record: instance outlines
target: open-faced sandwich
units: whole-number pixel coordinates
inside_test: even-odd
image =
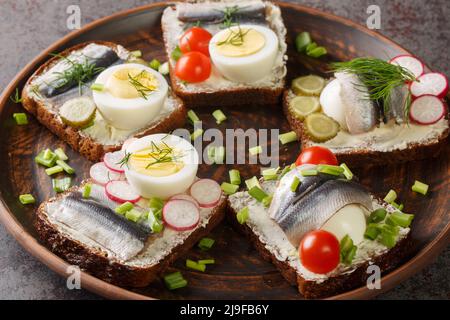
[[[41,240],[55,253],[84,270],[104,280],[118,285],[140,287],[148,285],[176,258],[194,245],[223,219],[226,202],[219,185],[213,180],[196,178],[198,163],[198,153],[189,142],[177,136],[162,134],[156,134],[129,141],[123,150],[105,154],[104,162],[94,164],[90,171],[91,178],[78,187],[72,188],[41,204],[37,212],[36,227]]]
[[[336,155],[340,161],[356,166],[366,165],[369,158],[372,164],[383,164],[422,159],[428,157],[436,156],[446,143],[449,132],[449,125],[447,105],[443,100],[448,92],[448,81],[441,73],[424,73],[424,65],[414,57],[402,55],[388,62],[373,58],[358,58],[347,62],[333,63],[330,68],[334,71],[334,78],[326,80],[316,75],[303,76],[293,80],[291,89],[286,92],[284,98],[284,111],[292,128],[296,132],[304,147],[318,145],[330,148]]]
[[[173,95],[164,77],[158,72],[148,66],[143,64],[129,51],[119,45],[108,42],[95,41],[78,45],[55,55],[32,75],[23,88],[22,101],[24,108],[36,116],[39,121],[74,149],[90,160],[99,161],[105,153],[120,149],[124,141],[134,136],[138,137],[153,133],[168,132],[184,125],[186,112],[182,101]]]
[[[339,166],[336,158],[329,150],[322,147],[313,147],[302,152],[296,163],[278,174],[279,169],[267,169],[260,180],[255,177],[246,182],[248,190],[235,193],[228,197],[229,220],[247,235],[264,258],[272,262],[292,285],[297,286],[301,294],[307,298],[322,298],[349,290],[363,285],[368,277],[367,268],[370,264],[376,264],[384,272],[394,267],[408,250],[408,236],[413,215],[404,213],[387,202],[394,203],[392,194],[384,201],[373,196],[359,183],[345,164]]]
[[[206,106],[261,105],[269,105],[278,103],[285,83],[287,46],[285,42],[286,31],[279,7],[268,1],[254,0],[239,1],[235,0],[200,0],[189,2],[178,2],[164,10],[162,21],[163,36],[168,57],[173,91],[190,107]]]

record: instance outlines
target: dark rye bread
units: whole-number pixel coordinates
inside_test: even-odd
[[[369,261],[365,262],[358,266],[356,270],[350,274],[343,274],[334,276],[321,283],[307,280],[297,273],[295,269],[289,265],[286,261],[280,261],[266,248],[265,243],[261,242],[257,235],[245,224],[240,225],[236,218],[236,213],[227,200],[227,221],[238,231],[246,236],[256,249],[263,259],[272,263],[282,275],[292,286],[296,286],[301,294],[308,299],[319,299],[328,297],[348,291],[366,285],[367,278],[371,275],[366,272],[369,265]],[[382,274],[383,274],[396,267],[409,252],[411,244],[410,235],[410,231],[407,236],[399,241],[394,248],[381,255],[377,256],[372,259],[373,264],[379,266]]]
[[[104,145],[87,136],[81,135],[79,129],[64,124],[56,113],[50,111],[45,104],[45,100],[40,99],[38,100],[29,95],[29,88],[32,81],[59,61],[59,57],[53,57],[38,68],[26,83],[22,91],[22,104],[25,109],[36,117],[38,121],[46,127],[53,133],[69,145],[76,151],[88,159],[95,162],[100,161],[105,153],[115,151],[121,148],[121,144],[113,145]],[[172,97],[177,103],[177,107],[166,117],[135,134],[134,137],[140,137],[151,134],[169,132],[174,129],[182,127],[185,123],[186,115],[186,109],[182,101],[178,98],[172,95]],[[92,41],[79,44],[73,47],[67,49],[59,54],[64,57],[74,51],[82,48],[91,43],[101,44],[109,47],[116,51],[118,46],[117,44],[103,41]]]
[[[335,152],[336,157],[340,163],[345,163],[351,167],[356,167],[370,165],[382,165],[395,164],[401,162],[420,160],[428,158],[437,157],[448,142],[449,131],[448,127],[440,136],[437,143],[420,144],[416,143],[409,144],[408,148],[402,149],[398,149],[388,152],[376,151],[368,149],[363,151],[357,150],[342,152]],[[288,98],[289,90],[286,90],[283,95],[283,111],[286,116],[292,130],[295,131],[301,143],[302,148],[308,147],[314,144],[305,133],[303,122],[299,120],[289,110]]]
[[[184,254],[198,242],[202,238],[208,235],[223,219],[225,214],[226,204],[225,198],[213,209],[213,213],[206,227],[199,227],[181,244],[173,248],[170,253],[163,258],[159,263],[148,266],[133,266],[125,264],[113,259],[108,259],[105,252],[88,247],[81,242],[60,231],[57,226],[51,223],[45,211],[45,206],[47,202],[54,201],[62,197],[72,191],[76,191],[78,187],[74,187],[69,190],[41,204],[36,212],[35,225],[37,232],[42,243],[54,253],[71,264],[76,265],[82,270],[98,278],[110,283],[121,286],[136,287],[142,287],[146,286],[153,281],[165,271],[176,259]]]

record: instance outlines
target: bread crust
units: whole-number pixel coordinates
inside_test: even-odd
[[[122,145],[103,145],[89,137],[82,135],[78,129],[66,125],[60,120],[58,115],[50,111],[45,105],[44,101],[34,99],[28,94],[30,83],[38,76],[57,62],[59,58],[53,57],[37,69],[34,73],[27,81],[22,91],[22,104],[25,109],[36,117],[38,121],[71,147],[89,160],[96,162],[101,160],[105,153],[115,151],[120,149]],[[134,135],[134,137],[140,137],[155,133],[167,132],[184,126],[187,112],[183,103],[179,98],[175,97],[178,105],[172,113],[157,123],[149,127]],[[79,44],[73,47],[67,49],[60,53],[61,56],[68,56],[72,51],[77,50],[91,43],[94,43],[107,46],[113,49],[117,50],[118,45],[114,43],[102,41],[92,41]]]
[[[362,286],[366,284],[367,278],[371,275],[366,272],[369,265],[369,261],[359,265],[355,271],[350,274],[343,274],[334,276],[321,283],[313,281],[307,280],[300,275],[285,261],[280,261],[273,255],[246,224],[239,224],[236,218],[237,213],[227,200],[226,218],[229,223],[238,231],[246,236],[256,249],[263,259],[272,263],[282,275],[292,286],[296,286],[301,294],[308,299],[315,299],[324,298],[348,291]],[[383,254],[373,258],[371,262],[380,267],[381,272],[384,273],[396,267],[409,252],[411,247],[410,232],[406,237],[400,240],[395,247]]]
[[[448,127],[440,136],[436,143],[421,144],[415,143],[409,145],[408,148],[395,150],[387,152],[380,151],[376,151],[368,149],[363,151],[359,150],[354,150],[343,152],[335,152],[336,157],[340,163],[345,163],[351,167],[358,167],[372,165],[382,165],[397,164],[403,162],[418,160],[429,158],[437,157],[446,145],[448,140],[449,132]],[[307,147],[313,144],[313,143],[304,132],[305,132],[303,122],[297,119],[289,110],[288,98],[289,90],[286,90],[283,95],[283,111],[289,123],[292,130],[295,131],[301,143],[302,147]]]
[[[88,247],[79,241],[59,231],[57,227],[49,221],[48,217],[45,211],[45,207],[48,202],[59,199],[68,193],[79,189],[75,187],[60,195],[41,204],[36,212],[35,227],[41,242],[54,253],[71,264],[76,265],[82,270],[98,278],[115,285],[129,287],[144,287],[151,283],[169,267],[176,259],[184,254],[198,242],[203,237],[209,234],[213,228],[217,226],[224,218],[226,205],[226,199],[222,200],[214,209],[211,217],[206,227],[200,227],[193,232],[183,243],[173,248],[171,252],[158,263],[147,267],[143,266],[130,266],[113,259],[108,259],[107,254],[105,252]]]

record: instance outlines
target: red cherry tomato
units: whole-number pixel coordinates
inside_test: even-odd
[[[328,149],[324,147],[317,146],[313,146],[302,150],[301,154],[300,154],[295,163],[297,167],[304,164],[318,164],[339,165],[336,156]]]
[[[325,274],[335,269],[339,263],[340,259],[340,248],[338,239],[332,234],[324,230],[315,230],[306,234],[302,240],[299,247],[299,253],[300,259],[304,267],[310,271],[319,274]]]
[[[179,41],[179,45],[180,49],[183,53],[186,53],[195,51],[200,52],[204,54],[209,57],[209,43],[212,37],[212,35],[206,30],[202,28],[198,27],[192,27],[184,33],[181,37]]]
[[[177,62],[175,68],[175,74],[178,78],[187,82],[192,83],[201,82],[209,78],[211,71],[211,62],[209,58],[203,54],[199,52],[190,52],[183,55]]]

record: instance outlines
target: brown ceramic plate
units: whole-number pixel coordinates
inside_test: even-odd
[[[8,230],[25,249],[61,275],[66,275],[67,263],[39,244],[33,225],[35,207],[21,205],[18,201],[18,194],[32,192],[40,203],[53,195],[49,177],[33,161],[34,156],[43,148],[60,146],[68,150],[71,165],[77,169],[76,183],[87,177],[90,163],[71,150],[30,116],[30,124],[26,126],[16,126],[12,117],[13,112],[23,112],[22,108],[10,101],[9,97],[17,87],[21,88],[25,81],[40,64],[48,58],[48,54],[88,40],[105,40],[114,41],[134,50],[141,49],[146,59],[157,58],[165,61],[160,26],[160,15],[167,4],[153,4],[123,12],[98,20],[56,42],[30,63],[19,73],[2,94],[0,101],[0,214],[1,220]],[[83,273],[81,283],[84,288],[109,298],[214,299],[302,299],[295,288],[289,286],[271,264],[262,260],[245,238],[234,231],[224,222],[211,236],[217,240],[214,248],[205,255],[194,248],[186,256],[193,258],[210,256],[216,258],[217,264],[208,268],[206,273],[191,272],[183,268],[183,258],[176,262],[173,268],[182,270],[189,282],[188,288],[170,292],[159,282],[142,289],[119,288]],[[381,290],[369,290],[363,287],[332,297],[336,299],[349,298],[369,298],[389,289],[412,275],[432,261],[449,242],[450,227],[448,211],[450,204],[448,187],[450,166],[449,147],[437,159],[379,168],[364,168],[357,172],[365,185],[382,196],[390,187],[400,191],[399,197],[406,205],[406,211],[415,213],[416,217],[412,226],[413,247],[409,255],[398,268],[383,277]],[[348,20],[305,7],[280,3],[285,23],[289,32],[289,79],[311,72],[322,73],[328,61],[310,59],[296,54],[292,48],[292,40],[297,32],[306,30],[311,32],[316,41],[328,48],[330,60],[339,60],[368,55],[386,58],[408,52],[395,43]],[[230,119],[219,128],[279,128],[284,132],[289,131],[288,125],[279,108],[256,108],[243,111],[238,107],[225,110]],[[229,167],[201,165],[200,177],[211,177],[219,181],[226,180]],[[415,179],[425,181],[431,185],[431,194],[426,197],[414,194],[409,189]],[[282,163],[292,163],[300,149],[296,143],[282,149],[280,159]],[[197,112],[208,127],[217,127],[210,116],[212,108]],[[248,177],[259,173],[258,166],[235,166]]]

